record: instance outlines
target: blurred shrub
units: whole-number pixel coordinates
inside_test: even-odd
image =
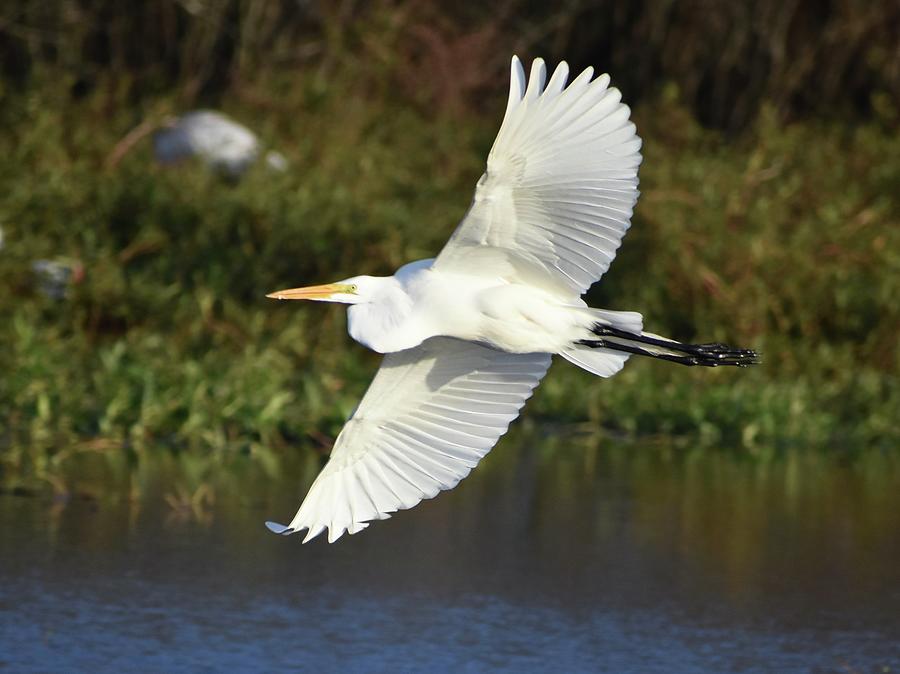
[[[297,442],[324,452],[364,389],[378,359],[348,341],[341,308],[272,303],[262,295],[280,287],[333,280],[357,273],[389,274],[405,261],[434,255],[464,213],[501,116],[506,84],[503,22],[520,20],[513,2],[487,24],[479,13],[443,14],[427,3],[328,6],[269,3],[218,4],[198,1],[179,4],[28,3],[0,24],[2,49],[19,55],[7,73],[27,75],[0,90],[0,221],[6,236],[0,264],[0,464],[4,477],[51,475],[70,449],[98,437],[128,447],[187,447],[258,455]],[[684,339],[729,341],[763,350],[764,366],[748,371],[697,371],[636,359],[610,383],[557,365],[530,406],[528,418],[578,423],[616,435],[685,438],[705,446],[738,446],[757,455],[800,444],[818,447],[897,446],[900,389],[897,329],[900,324],[900,144],[888,108],[870,120],[786,122],[778,97],[744,110],[753,121],[735,138],[699,124],[685,83],[648,96],[634,114],[645,143],[641,201],[618,261],[589,297],[595,305],[642,311],[649,329]],[[112,170],[105,166],[118,141],[139,121],[215,94],[230,113],[288,156],[292,170],[276,176],[257,166],[239,185],[226,184],[195,164],[164,170],[151,164],[148,145],[138,145]],[[87,275],[64,302],[40,296],[30,267],[33,259],[63,257],[83,261]],[[228,76],[219,82],[208,68],[192,71],[191,58],[226,63]],[[147,24],[149,47],[127,38],[131,20]],[[222,56],[210,46],[238,38],[240,56]],[[563,24],[553,25],[527,44],[549,44],[547,35],[567,35]],[[454,93],[446,93],[457,63],[468,64]],[[40,21],[59,27],[33,33],[23,29]],[[666,10],[678,14],[694,3],[674,3]]]
[[[10,0],[0,12],[0,61],[6,81],[20,86],[38,76],[68,74],[62,85],[75,97],[102,87],[111,95],[133,101],[163,92],[177,91],[182,104],[215,101],[223,91],[250,85],[264,72],[313,66],[325,77],[349,55],[380,67],[369,72],[382,74],[369,83],[401,87],[441,106],[470,105],[492,88],[512,52],[568,60],[579,69],[591,64],[611,72],[631,102],[654,99],[666,83],[678,83],[685,103],[704,124],[735,130],[750,124],[765,101],[786,118],[815,114],[868,117],[879,109],[895,117],[900,99],[900,4],[891,0],[768,0],[724,2],[705,0],[568,0],[559,4],[514,0],[484,4],[431,2],[427,0],[327,1],[257,0],[162,0],[129,4],[104,0]]]

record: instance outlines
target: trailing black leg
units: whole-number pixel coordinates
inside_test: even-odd
[[[758,353],[750,349],[739,349],[721,343],[687,344],[661,338],[644,333],[636,334],[606,325],[595,324],[591,330],[599,338],[579,340],[577,343],[594,348],[605,348],[632,354],[646,356],[691,366],[698,365],[713,367],[721,365],[744,367],[760,363]]]

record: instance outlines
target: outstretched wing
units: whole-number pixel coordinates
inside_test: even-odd
[[[617,90],[609,87],[609,76],[604,74],[592,81],[593,69],[588,68],[567,87],[568,65],[560,62],[545,89],[546,69],[542,59],[534,60],[528,85],[520,60],[513,56],[509,98],[505,116],[487,161],[487,168],[478,183],[471,208],[437,258],[434,269],[496,275],[554,286],[566,292],[581,294],[607,270],[627,230],[637,196],[641,141]]]
[[[287,534],[308,528],[304,543],[328,529],[328,542],[336,541],[345,531],[355,533],[365,528],[370,520],[387,518],[391,512],[412,507],[422,500],[434,497],[439,491],[453,488],[499,440],[543,377],[552,359],[549,354],[514,354],[497,351],[478,344],[436,336],[414,348],[386,355],[363,400],[338,436],[329,461],[315,481],[297,513],[288,526],[266,523],[273,532]]]

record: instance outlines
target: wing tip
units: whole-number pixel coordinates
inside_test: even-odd
[[[346,528],[337,526],[302,526],[295,528],[272,521],[266,521],[265,526],[274,534],[285,536],[300,532],[303,528],[307,529],[307,533],[302,541],[303,545],[322,533],[327,529],[328,531],[328,542],[332,543],[338,540],[347,530]],[[350,531],[350,533],[355,533],[365,527],[361,527],[355,531]]]
[[[526,83],[525,72],[521,61],[517,55],[513,55],[511,61],[510,84],[510,88],[507,106],[507,115],[522,99],[524,95],[526,87]]]
[[[533,100],[540,96],[543,92],[546,81],[547,71],[544,59],[540,57],[536,57],[532,62],[526,91],[524,95],[525,99]]]
[[[335,542],[342,537],[345,532],[347,531],[345,527],[341,526],[329,526],[328,529],[328,535],[327,539],[329,544],[331,544]]]
[[[288,526],[272,521],[266,521],[265,526],[273,533],[280,535],[289,535],[296,532],[294,529]]]
[[[523,64],[520,58],[514,54],[511,59],[510,70],[511,68],[511,78],[513,82],[519,81],[521,82],[524,78],[525,73]]]

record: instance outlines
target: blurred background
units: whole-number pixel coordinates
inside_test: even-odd
[[[406,568],[384,551],[380,531],[399,548],[427,539],[425,560],[447,574],[444,590],[467,598],[468,578],[447,569],[447,549],[483,545],[511,573],[582,577],[595,592],[571,592],[573,603],[611,596],[589,569],[617,570],[610,549],[630,550],[628,573],[652,572],[634,560],[677,560],[687,580],[642,587],[639,604],[683,608],[689,636],[658,644],[660,654],[681,654],[659,671],[740,669],[816,661],[819,671],[898,671],[900,584],[896,563],[900,536],[900,428],[900,4],[889,0],[500,2],[185,0],[121,3],[104,0],[7,0],[0,10],[0,493],[4,550],[23,550],[7,581],[52,550],[84,554],[83,574],[110,551],[141,540],[146,527],[178,549],[187,535],[242,560],[233,574],[263,564],[297,572],[336,554],[353,576],[352,553],[368,551],[385,568]],[[504,110],[512,54],[611,73],[644,139],[641,197],[618,260],[587,297],[594,306],[641,311],[648,330],[688,341],[722,341],[761,350],[764,365],[748,370],[697,370],[634,358],[614,380],[599,379],[557,363],[512,433],[458,489],[334,547],[302,548],[265,537],[261,520],[292,514],[379,362],[347,337],[342,308],[272,303],[265,292],[360,274],[389,274],[406,261],[435,255],[466,210]],[[612,671],[628,671],[629,644],[638,649],[678,620],[664,611],[656,628],[629,640],[616,603],[598,629],[620,647]],[[571,565],[529,567],[526,560],[550,560],[562,527],[577,523],[582,548],[569,550]],[[726,660],[703,660],[704,630],[733,618],[738,632],[714,635]],[[703,593],[730,618],[685,608],[682,599]],[[486,510],[516,536],[516,548],[479,518]],[[39,644],[54,644],[46,625],[31,657],[52,668]],[[811,601],[824,587],[844,589],[833,601]],[[484,611],[480,599],[459,609],[467,619]],[[38,590],[12,584],[8,603]],[[491,596],[494,576],[484,576],[476,597]],[[427,594],[435,579],[422,576],[414,592]],[[184,645],[150,630],[153,644]],[[572,653],[600,643],[588,632]],[[500,594],[512,616],[521,597]],[[451,526],[454,540],[426,538]],[[854,624],[865,632],[838,646]],[[801,610],[786,587],[809,601]],[[64,572],[51,564],[41,582]],[[622,606],[639,600],[620,589]],[[578,515],[590,500],[588,524]]]

